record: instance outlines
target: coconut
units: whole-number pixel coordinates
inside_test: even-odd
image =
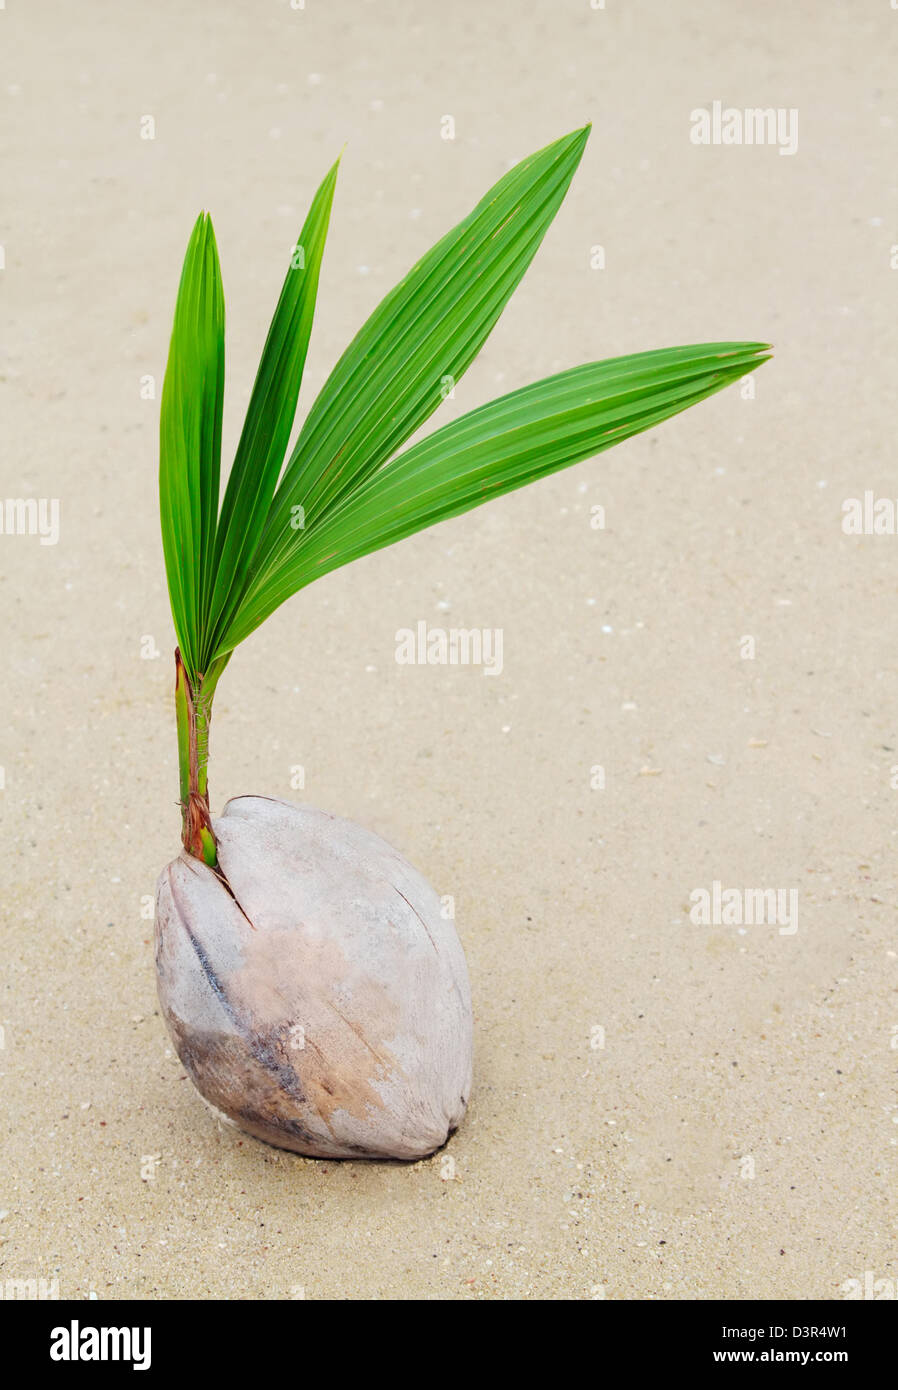
[[[157,960],[160,1001],[179,1056],[206,1100],[253,1135],[314,1156],[419,1158],[440,1146],[465,1113],[471,1078],[471,1008],[462,947],[432,888],[383,841],[347,821],[265,798],[239,797],[214,821],[208,787],[209,732],[215,691],[237,647],[286,601],[333,570],[578,461],[585,460],[736,382],[769,359],[766,345],[756,342],[707,343],[591,362],[525,385],[408,444],[479,351],[562,202],[589,135],[588,125],[553,142],[508,170],[465,219],[438,241],[374,310],[328,376],[287,455],[303,376],[339,160],[323,178],[297,241],[265,342],[234,459],[222,495],[221,448],[225,370],[225,300],[215,236],[208,212],[197,217],[184,258],[160,408],[160,517],[167,583],[177,641],[175,693],[183,854],[162,873],[157,894]]]
[[[442,1146],[466,1113],[472,1074],[472,1011],[465,957],[454,925],[433,888],[401,855],[376,835],[349,821],[307,806],[245,795],[228,801],[222,816],[212,821],[219,861],[214,869],[186,851],[162,870],[156,894],[156,963],[159,1000],[176,1052],[203,1098],[246,1132],[273,1145],[313,1157],[420,1159]]]

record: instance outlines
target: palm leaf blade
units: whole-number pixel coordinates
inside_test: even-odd
[[[292,542],[287,530],[291,507],[302,504],[308,525],[390,457],[442,402],[446,381],[457,382],[481,347],[533,257],[565,195],[589,134],[588,126],[557,141],[515,166],[493,187],[466,218],[438,242],[379,305],[342,356],[309,413],[274,500],[256,566],[257,577],[269,571]]]
[[[175,628],[184,661],[190,675],[195,675],[214,571],[214,550],[218,509],[224,376],[224,299],[216,244],[210,217],[203,213],[197,219],[187,249],[179,288],[160,411],[160,514],[166,570]]]
[[[226,626],[239,599],[276,486],[292,428],[313,324],[319,278],[339,164],[339,158],[325,177],[316,194],[294,250],[267,337],[221,508],[215,555],[216,570],[205,659],[212,654],[216,627]]]
[[[546,379],[487,404],[442,428],[381,468],[298,541],[293,552],[246,605],[227,637],[227,648],[237,644],[290,595],[327,572],[497,496],[598,453],[666,419],[713,394],[768,360],[764,343],[721,343],[662,350],[582,366]]]

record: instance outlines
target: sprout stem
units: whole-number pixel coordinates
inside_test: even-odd
[[[207,769],[209,734],[213,698],[218,679],[226,664],[230,654],[212,663],[207,674],[198,676],[195,682],[191,680],[178,648],[175,652],[176,674],[175,697],[178,734],[180,801],[182,812],[182,843],[187,851],[211,867],[217,866],[217,850],[209,805]]]

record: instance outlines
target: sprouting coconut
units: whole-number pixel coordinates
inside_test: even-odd
[[[457,933],[427,881],[382,839],[354,824],[314,809],[262,798],[233,798],[214,825],[220,874],[187,854],[162,871],[157,894],[157,964],[160,998],[179,1055],[205,1098],[254,1135],[277,1145],[322,1157],[420,1157],[438,1148],[463,1117],[471,1085],[471,1003],[464,957]]]
[[[508,172],[464,220],[427,253],[373,313],[341,358],[313,405],[284,467],[308,345],[338,165],[323,180],[296,245],[267,339],[223,500],[219,496],[224,360],[224,301],[212,221],[202,213],[193,230],[182,273],[161,408],[160,501],[166,571],[177,640],[175,698],[179,746],[182,852],[160,875],[156,903],[156,963],[160,1002],[177,1053],[205,1100],[251,1135],[310,1156],[417,1159],[439,1148],[463,1118],[471,1088],[472,1014],[466,964],[455,926],[427,881],[385,842],[357,825],[308,807],[256,795],[235,798],[213,819],[207,781],[208,736],[215,687],[236,646],[288,597],[325,573],[441,520],[602,451],[709,396],[767,360],[764,343],[715,343],[651,352],[587,364],[532,384],[464,415],[403,452],[397,452],[442,401],[476,355],[532,258],[568,188],[589,133],[588,126],[546,147]]]

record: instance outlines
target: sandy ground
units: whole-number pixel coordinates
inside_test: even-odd
[[[0,1279],[56,1278],[61,1298],[837,1298],[849,1278],[898,1279],[898,967],[895,862],[898,538],[842,533],[843,498],[898,494],[893,460],[898,218],[898,17],[887,4],[574,2],[344,3],[8,3],[2,13],[3,495],[60,499],[59,544],[2,535],[2,1128]],[[179,849],[171,649],[156,503],[158,401],[140,398],[143,378],[161,382],[180,260],[197,210],[213,211],[223,264],[229,320],[225,457],[230,457],[287,256],[317,181],[346,141],[301,411],[374,303],[512,162],[590,118],[595,129],[571,191],[524,283],[445,415],[578,361],[675,343],[727,338],[772,339],[778,352],[745,399],[739,387],[610,453],[336,573],[290,602],[235,655],[217,696],[210,781],[215,805],[242,791],[291,797],[291,768],[306,767],[306,798],[381,832],[455,900],[477,1007],[473,1106],[444,1156],[412,1166],[303,1161],[242,1137],[209,1116],[172,1052],[156,1006],[149,913],[157,872]],[[396,665],[393,633],[417,622],[504,630],[504,672]],[[713,103],[799,109],[799,151],[691,144],[690,111]],[[798,891],[798,928],[692,924],[690,893],[713,884]]]

